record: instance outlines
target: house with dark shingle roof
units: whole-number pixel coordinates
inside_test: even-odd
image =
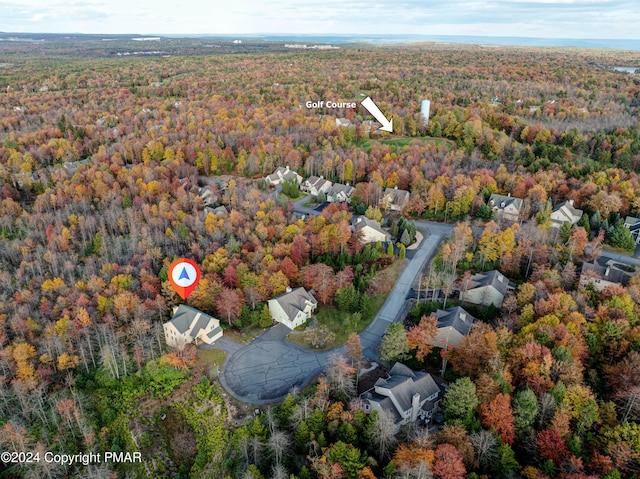
[[[163,326],[166,344],[172,347],[179,347],[189,343],[201,344],[199,343],[211,344],[222,336],[223,332],[220,326],[219,320],[209,315],[189,306],[183,305],[174,308],[174,316],[167,322]]]
[[[630,230],[632,236],[637,244],[640,244],[640,218],[633,217],[627,216],[623,225]]]
[[[361,215],[353,217],[351,222],[353,231],[361,240],[365,244],[374,243],[378,241],[384,242],[389,241],[392,239],[391,235],[384,230],[377,221],[373,220]]]
[[[630,280],[635,273],[634,268],[629,266],[618,263],[614,260],[602,257],[591,263],[583,263],[579,283],[581,289],[592,283],[594,290],[602,291],[609,286],[621,285],[625,286],[628,285]]]
[[[332,202],[337,202],[339,203],[346,202],[350,203],[350,198],[355,189],[352,185],[346,184],[334,183],[331,188],[327,193],[327,201]]]
[[[463,284],[462,290],[460,294],[460,300],[474,304],[487,306],[492,304],[497,307],[501,307],[505,296],[508,290],[514,290],[515,284],[508,280],[503,274],[495,270],[483,273],[478,273],[472,276],[467,284]]]
[[[491,194],[488,205],[493,209],[498,218],[503,218],[510,221],[518,221],[523,203],[523,199],[497,194]]]
[[[272,299],[268,300],[268,305],[271,315],[274,320],[283,324],[292,330],[305,323],[306,320],[310,318],[318,303],[311,293],[300,287],[295,289],[287,288],[286,292]]]
[[[385,412],[391,416],[398,427],[420,419],[428,423],[435,412],[442,395],[442,391],[431,375],[427,373],[414,371],[400,363],[395,363],[389,372],[387,378],[379,378],[372,388],[361,394],[361,398],[365,405],[365,412],[369,413],[373,411]]]
[[[458,306],[442,310],[438,309],[433,315],[437,321],[437,334],[434,340],[433,344],[438,347],[445,349],[449,346],[453,347],[457,347],[459,343],[464,337],[468,335],[476,318],[475,318],[462,308]]]
[[[393,188],[386,188],[382,197],[380,203],[385,209],[389,209],[392,211],[400,211],[407,207],[409,203],[410,195],[409,191],[398,189],[397,186]]]

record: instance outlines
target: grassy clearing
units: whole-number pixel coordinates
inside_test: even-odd
[[[218,375],[226,358],[226,353],[219,349],[198,349],[196,355],[198,365],[202,366],[206,375],[211,378]]]
[[[260,328],[256,323],[255,327],[248,327],[244,329],[240,330],[234,329],[224,329],[224,335],[227,336],[237,342],[242,344],[246,344],[261,335],[265,330],[264,328]]]
[[[321,350],[329,350],[345,343],[349,335],[353,332],[361,332],[368,326],[379,310],[389,294],[383,294],[371,298],[371,306],[369,315],[365,318],[355,321],[352,314],[347,312],[341,311],[332,306],[326,306],[319,308],[316,315],[317,325],[323,325],[336,335],[334,340]],[[317,350],[312,348],[305,334],[289,334],[288,339],[292,342],[311,350]]]
[[[417,140],[425,143],[428,142],[434,143],[438,146],[444,146],[448,151],[452,145],[451,141],[443,138],[433,137],[399,137],[395,138],[376,140],[369,140],[362,142],[361,147],[366,151],[371,151],[373,141],[383,144],[400,147],[409,146],[412,142]]]

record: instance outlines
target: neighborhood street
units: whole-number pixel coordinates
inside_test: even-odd
[[[219,346],[229,354],[219,379],[227,391],[238,400],[257,405],[271,404],[282,400],[293,387],[303,388],[323,370],[332,352],[343,352],[343,346],[331,351],[318,353],[310,351],[287,341],[286,336],[290,331],[284,326],[278,323],[247,345],[238,347],[226,341]],[[407,307],[406,298],[417,278],[428,261],[435,253],[442,240],[452,232],[454,225],[422,221],[417,221],[416,224],[426,237],[416,250],[413,258],[406,263],[384,304],[370,324],[360,335],[364,354],[371,359],[376,359],[376,348],[389,323],[398,320],[401,312]]]

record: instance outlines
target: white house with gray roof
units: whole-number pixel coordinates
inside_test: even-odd
[[[516,286],[497,270],[493,270],[485,273],[478,273],[472,276],[468,282],[462,285],[462,290],[460,294],[460,300],[474,304],[488,306],[492,304],[498,308],[502,307],[505,296],[508,290],[513,290]]]
[[[283,183],[288,180],[292,180],[296,181],[297,185],[300,185],[302,181],[302,176],[298,174],[294,171],[287,165],[286,167],[277,167],[273,174],[267,176],[265,179],[269,185],[278,185]]]
[[[559,228],[566,222],[570,223],[572,226],[578,223],[583,213],[583,211],[574,207],[574,200],[568,200],[557,205],[553,210],[550,216],[551,221],[553,226]]]
[[[391,415],[397,427],[413,422],[419,419],[428,422],[435,412],[441,397],[441,389],[430,374],[422,372],[414,371],[400,363],[395,363],[389,372],[387,378],[379,378],[372,388],[361,394],[361,398],[364,402],[365,412],[371,413],[373,411],[384,412]]]
[[[272,299],[268,300],[268,305],[271,315],[274,320],[283,324],[292,330],[301,325],[310,318],[318,303],[311,293],[300,287],[295,289],[287,288],[286,292]]]
[[[392,239],[390,234],[389,234],[382,228],[378,222],[361,215],[352,217],[352,228],[354,232],[361,240],[363,244],[376,243],[377,241],[384,242],[389,241]]]
[[[327,193],[327,201],[332,202],[336,202],[341,203],[346,202],[350,203],[350,198],[355,189],[352,185],[346,184],[334,183],[331,188]]]
[[[174,316],[167,322],[163,326],[166,344],[172,347],[180,347],[188,343],[202,344],[200,343],[211,344],[222,336],[223,332],[220,326],[219,320],[209,315],[189,306],[183,305],[174,308]]]
[[[306,180],[302,183],[301,188],[304,191],[309,193],[313,196],[317,196],[320,192],[327,194],[332,186],[332,182],[327,180],[322,176],[319,177],[315,176],[311,176]]]

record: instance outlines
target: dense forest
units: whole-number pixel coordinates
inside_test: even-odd
[[[143,462],[60,465],[54,463],[0,464],[4,477],[426,478],[503,477],[546,478],[634,477],[640,470],[640,308],[640,281],[599,291],[578,286],[582,263],[597,258],[604,247],[631,251],[635,245],[623,221],[626,215],[640,216],[640,77],[607,69],[616,65],[640,66],[640,55],[630,52],[437,45],[374,48],[357,45],[329,51],[293,51],[264,43],[208,47],[200,40],[152,44],[121,42],[0,43],[0,449],[65,453],[117,451],[142,452]],[[313,289],[322,309],[349,313],[351,329],[361,332],[388,290],[380,287],[380,276],[405,255],[404,248],[365,245],[349,226],[353,213],[381,220],[386,211],[378,205],[385,187],[411,191],[404,218],[458,222],[454,238],[443,245],[425,276],[423,287],[452,291],[473,272],[498,268],[518,284],[501,309],[475,312],[480,320],[457,348],[441,352],[427,346],[430,313],[443,303],[418,303],[401,328],[388,331],[381,360],[388,366],[397,360],[438,375],[443,358],[449,362],[443,377],[450,385],[441,405],[445,424],[435,432],[420,428],[395,431],[383,415],[363,413],[355,373],[364,362],[355,334],[348,341],[347,357],[336,356],[317,383],[259,414],[229,397],[195,348],[167,349],[162,326],[179,300],[166,278],[171,260],[186,255],[199,263],[204,276],[187,304],[220,318],[231,337],[256,334],[272,324],[265,301],[293,286]],[[305,177],[316,175],[356,186],[350,204],[334,204],[306,220],[295,216],[292,200],[265,185],[263,178],[285,164]],[[306,108],[307,100],[358,101],[369,95],[394,121],[394,134],[371,134],[361,122],[371,118],[364,109]],[[494,192],[524,199],[519,223],[499,221],[485,202]],[[578,225],[553,230],[549,218],[553,206],[568,199],[585,212]],[[426,124],[419,114],[421,100],[431,100],[431,117]],[[386,224],[400,236],[409,222],[395,218]],[[208,205],[225,206],[227,215],[205,210],[204,188]],[[355,127],[336,127],[337,117],[350,119]],[[124,55],[136,49],[150,55]]]

